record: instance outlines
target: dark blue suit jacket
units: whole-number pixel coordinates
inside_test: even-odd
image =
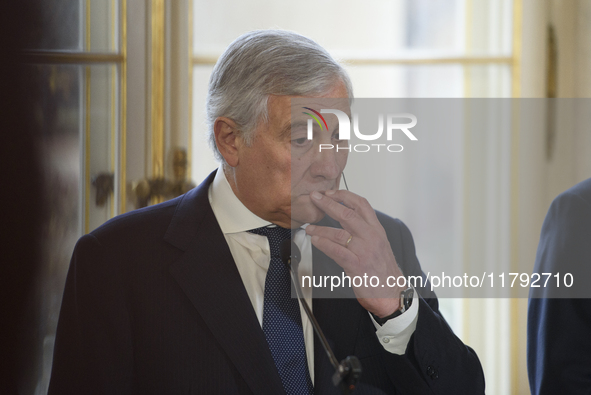
[[[117,217],[80,239],[75,249],[67,279],[57,333],[49,394],[282,394],[283,388],[263,333],[225,240],[208,201],[208,188],[213,179],[213,174],[198,187],[177,199]],[[420,300],[417,329],[404,356],[389,354],[379,343],[369,315],[355,299],[314,299],[313,310],[339,360],[355,354],[364,367],[358,394],[484,394],[484,380],[481,366],[474,352],[457,338],[440,315],[435,295],[426,289],[419,289],[424,298]],[[406,274],[421,275],[410,232],[401,222],[379,214],[399,264]],[[339,394],[331,381],[333,369],[317,341],[315,347],[315,394]],[[320,251],[314,250],[314,260],[326,258]]]
[[[529,380],[532,394],[591,394],[591,303],[589,299],[591,283],[591,179],[587,179],[561,194],[553,201],[543,225],[535,263],[534,273],[561,273],[562,280],[564,273],[572,273],[575,286],[568,290],[577,298],[544,298],[561,289],[536,289],[537,295],[532,292],[530,296],[538,296],[529,300],[528,321],[528,345],[527,356]]]

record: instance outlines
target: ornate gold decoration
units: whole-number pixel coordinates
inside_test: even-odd
[[[179,196],[187,192],[196,186],[187,179],[188,162],[186,150],[179,148],[174,151],[173,156],[173,168],[174,180],[168,180],[162,177],[155,177],[148,179],[142,179],[132,183],[131,188],[136,208],[140,208]]]

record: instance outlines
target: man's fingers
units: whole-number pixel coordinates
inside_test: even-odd
[[[346,206],[353,209],[363,217],[369,224],[374,225],[379,224],[375,211],[370,204],[365,198],[347,190],[327,190],[325,195]]]
[[[359,235],[363,234],[369,231],[370,227],[367,220],[354,208],[350,208],[338,202],[331,197],[322,194],[318,192],[313,192],[311,195],[312,199],[311,200],[314,204],[331,217],[339,222],[347,230],[352,234]]]
[[[352,239],[352,236],[347,230],[343,229],[321,226],[313,225],[309,225],[306,229],[306,234],[313,236],[320,236],[328,239],[344,247],[348,247]]]
[[[311,239],[313,245],[342,267],[347,272],[354,263],[358,261],[358,257],[353,253],[346,248],[339,244],[325,237],[314,235]]]
[[[349,191],[343,190],[327,190],[321,199],[313,199],[311,200],[324,210],[323,206],[320,205],[324,203],[328,210],[335,210],[332,212],[324,211],[336,220],[350,220],[355,217],[349,212],[346,209],[352,210],[356,216],[362,219],[367,223],[373,226],[377,225],[379,223],[374,210],[366,199]],[[328,197],[327,201],[321,203],[324,197]],[[337,204],[333,205],[329,200],[333,201]],[[333,215],[341,216],[338,218]],[[312,195],[313,197],[317,195]]]

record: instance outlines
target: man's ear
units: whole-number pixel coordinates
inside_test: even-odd
[[[238,164],[238,151],[240,144],[238,133],[239,132],[236,123],[232,120],[225,117],[219,117],[215,120],[214,127],[214,132],[216,144],[218,149],[228,165],[235,168]]]

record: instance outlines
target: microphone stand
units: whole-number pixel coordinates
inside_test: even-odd
[[[303,295],[299,280],[297,276],[297,269],[292,266],[299,264],[301,257],[299,249],[292,240],[288,239],[282,242],[280,249],[282,260],[289,270],[296,294],[304,309],[329,359],[335,370],[332,379],[334,385],[340,387],[343,394],[350,394],[356,387],[362,371],[361,365],[357,357],[353,356],[348,356],[339,363],[309,306]]]

